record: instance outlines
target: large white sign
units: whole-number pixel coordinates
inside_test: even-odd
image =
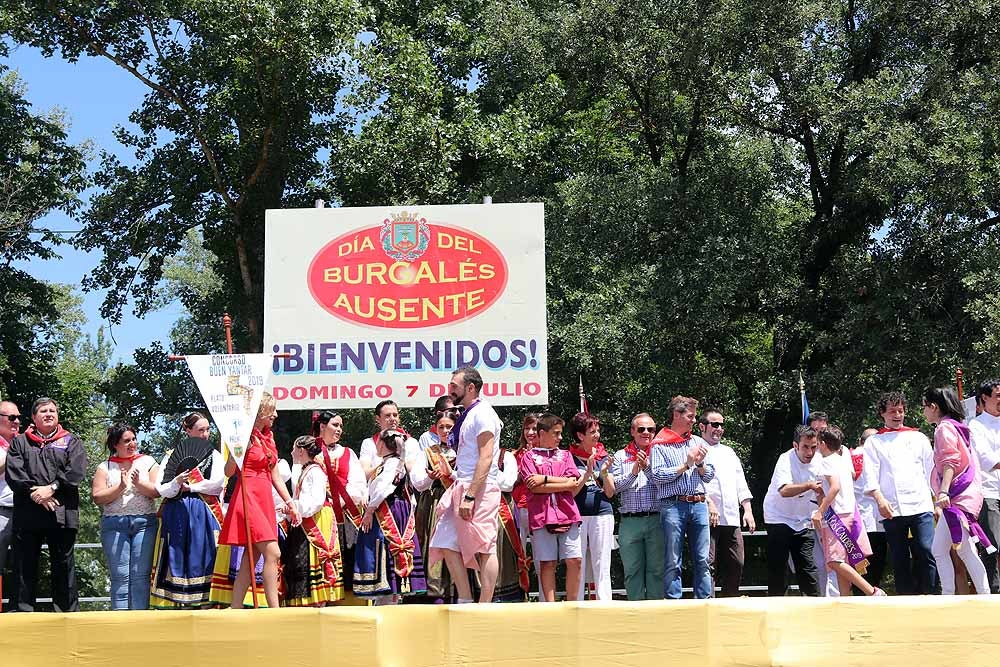
[[[388,397],[402,406],[429,406],[444,393],[452,371],[463,364],[477,367],[485,380],[483,395],[496,405],[547,404],[546,320],[543,206],[539,204],[470,205],[273,210],[266,214],[264,351],[289,355],[274,358],[272,391],[282,409],[370,407]]]
[[[215,423],[219,429],[222,442],[241,468],[270,371],[272,354],[226,354],[222,355],[188,355],[186,360],[196,384]]]

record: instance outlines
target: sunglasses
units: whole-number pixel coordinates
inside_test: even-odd
[[[722,422],[706,422],[707,425],[712,427],[715,428],[724,428],[724,423]]]
[[[6,414],[0,413],[0,418],[5,417],[12,423],[16,421],[20,421],[22,415],[18,414]]]
[[[641,427],[636,427],[636,431],[639,433],[655,433],[655,427],[643,427],[639,426]]]

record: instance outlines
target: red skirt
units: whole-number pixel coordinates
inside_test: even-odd
[[[247,490],[246,499],[252,543],[277,541],[277,523],[275,507],[272,492],[272,483],[270,475],[264,476],[251,474],[238,481],[224,520],[219,539],[219,544],[236,545],[243,545],[247,544],[244,518],[243,495],[243,483],[245,480]]]

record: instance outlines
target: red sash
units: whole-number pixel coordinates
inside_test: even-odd
[[[323,443],[323,454],[328,482],[331,494],[334,498],[333,507],[337,523],[343,523],[346,517],[356,528],[360,527],[362,512],[347,491],[346,480],[350,464],[349,453],[346,447],[339,458],[334,462],[325,443]],[[346,457],[343,478],[340,473],[341,464]],[[343,508],[340,504],[337,500],[343,501]]]
[[[390,511],[387,503],[383,501],[375,511],[375,515],[386,539],[393,559],[395,573],[401,577],[407,577],[412,573],[414,566],[414,551],[415,545],[413,539],[415,528],[415,512],[411,511],[406,525],[401,535],[395,520]]]
[[[301,527],[311,545],[315,548],[326,580],[331,586],[335,585],[338,581],[337,571],[342,569],[341,554],[338,541],[334,538],[332,546],[330,545],[313,517],[302,517]],[[302,470],[296,490],[295,498],[298,498],[302,479],[310,467],[319,464],[307,463]],[[332,507],[329,495],[323,507]],[[337,524],[333,523],[333,535],[336,536]]]
[[[902,426],[898,428],[893,428],[883,427],[878,429],[877,433],[880,434],[888,433],[897,432],[918,431],[919,429],[912,427]]]
[[[514,549],[517,559],[517,563],[519,575],[519,583],[522,589],[526,592],[530,591],[529,572],[529,565],[512,512],[508,503],[501,497],[499,509],[499,518],[504,530]]]
[[[447,468],[446,463],[438,445],[433,445],[427,448],[426,453],[428,461],[435,471],[442,475],[440,479],[445,489],[450,488],[454,481],[450,474],[445,475]]]
[[[221,527],[224,520],[222,506],[219,500],[218,496],[203,494],[198,494],[205,503],[210,511],[218,521]],[[204,477],[198,468],[193,468],[191,472],[189,480],[191,483],[195,483],[204,481]]]

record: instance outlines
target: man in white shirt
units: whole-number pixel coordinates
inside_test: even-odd
[[[981,485],[984,501],[978,520],[992,544],[996,545],[1000,536],[1000,379],[991,379],[982,383],[979,388],[977,397],[983,409],[981,414],[970,421],[972,447],[979,460]],[[985,549],[980,549],[980,555],[987,571],[991,593],[1000,593],[1000,573],[998,573],[997,553],[988,554]]]
[[[906,400],[901,392],[888,392],[879,397],[876,407],[885,425],[864,444],[864,492],[875,500],[883,523],[895,575],[896,592],[900,594],[934,594],[937,582],[936,564],[931,551],[934,529],[934,505],[929,481],[933,465],[933,454],[928,438],[914,428],[905,426]]]
[[[440,500],[437,510],[439,518],[430,542],[430,566],[443,559],[458,590],[459,602],[471,602],[471,589],[466,569],[479,570],[481,587],[479,602],[492,603],[499,568],[496,551],[498,532],[498,513],[501,500],[501,491],[497,481],[502,423],[492,406],[479,396],[484,381],[478,371],[471,367],[461,367],[454,373],[448,386],[448,392],[455,405],[464,406],[464,411],[458,418],[448,438],[457,451],[452,484]]]
[[[751,505],[752,496],[747,483],[742,463],[732,448],[722,443],[725,419],[718,408],[706,408],[702,413],[699,423],[704,439],[709,445],[708,460],[715,466],[716,476],[706,484],[706,492],[718,513],[717,525],[710,525],[709,567],[713,578],[713,590],[717,580],[721,589],[721,597],[738,597],[745,557],[741,527],[740,512],[741,505],[743,510],[742,524],[752,533],[756,527]]]
[[[814,459],[818,445],[816,432],[808,426],[796,426],[792,448],[779,456],[763,505],[764,519],[767,530],[768,596],[784,596],[787,592],[785,577],[789,555],[791,555],[800,592],[808,596],[818,596],[817,574],[813,553],[816,538],[811,517],[817,506],[817,495],[823,490]]]
[[[13,520],[13,492],[7,484],[5,477],[7,452],[11,442],[19,433],[21,422],[21,416],[17,405],[9,401],[0,401],[0,581],[3,583],[8,551],[12,538]]]

